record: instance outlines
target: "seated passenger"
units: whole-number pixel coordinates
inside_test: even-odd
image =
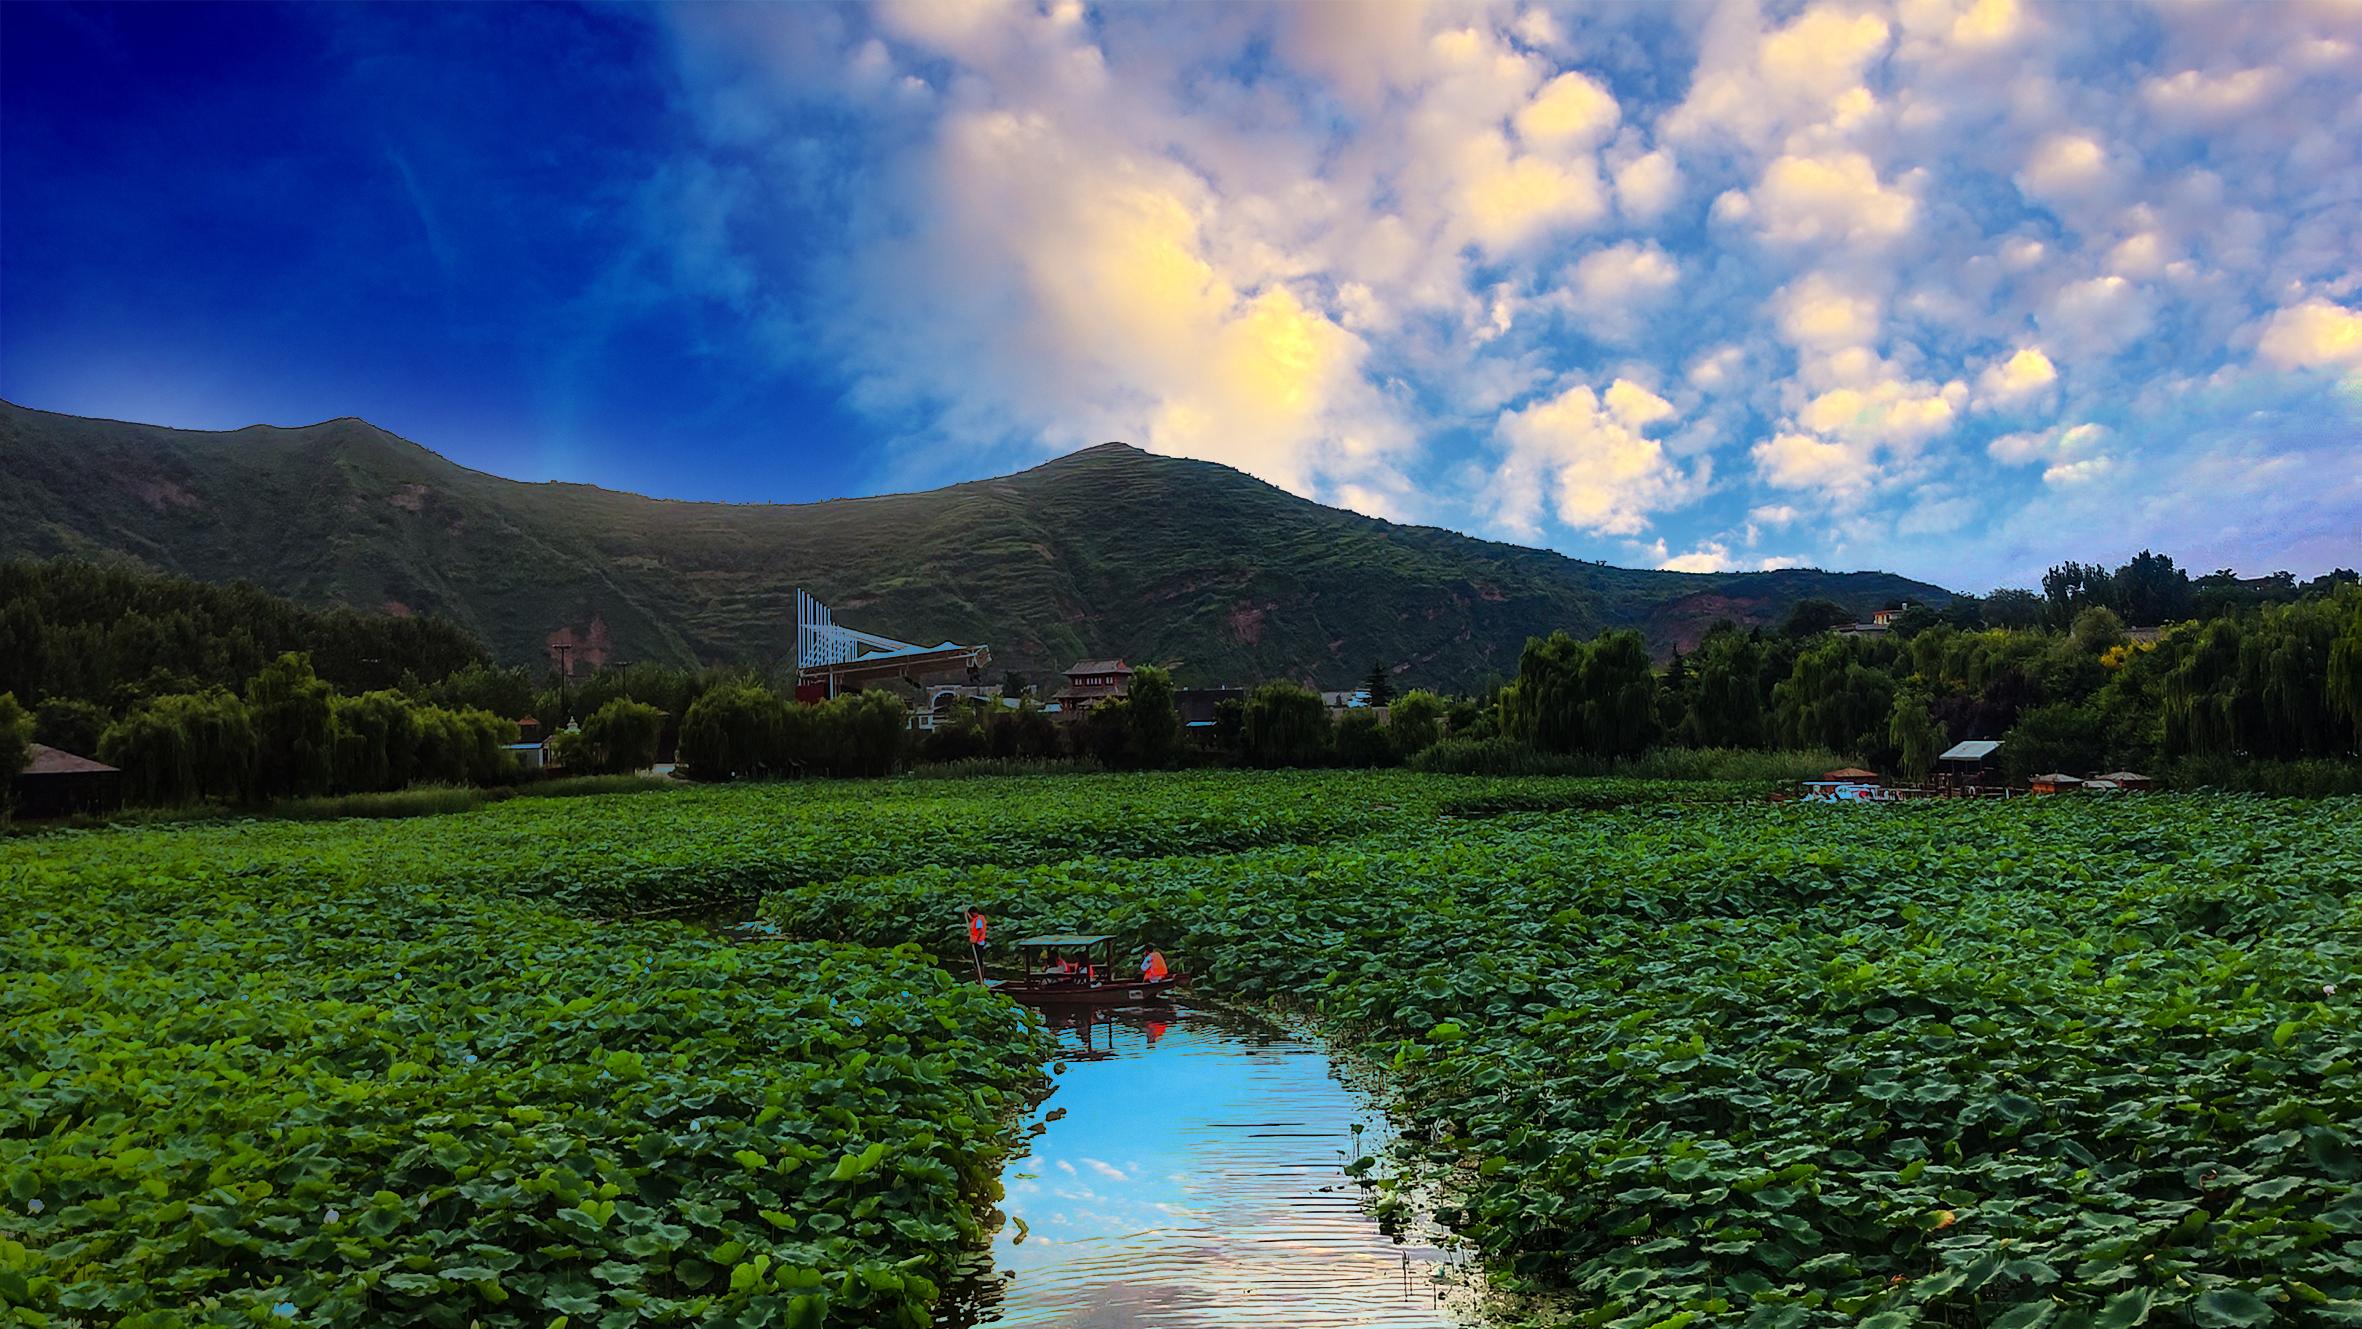
[[[1143,980],[1151,982],[1160,981],[1168,977],[1169,973],[1166,961],[1159,950],[1151,946],[1142,962],[1141,973]]]

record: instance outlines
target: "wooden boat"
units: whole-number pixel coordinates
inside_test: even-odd
[[[1020,958],[1019,974],[1012,978],[987,980],[986,986],[1011,998],[1037,1006],[1117,1006],[1153,1004],[1168,999],[1187,977],[1176,972],[1154,981],[1116,970],[1113,936],[1085,934],[1049,934],[1020,940],[1016,944]],[[1062,954],[1080,956],[1077,971],[1064,972],[1054,968],[1054,957]]]

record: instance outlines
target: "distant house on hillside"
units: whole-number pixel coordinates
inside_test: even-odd
[[[119,769],[42,744],[30,744],[26,766],[11,781],[15,815],[31,818],[56,817],[79,813],[109,811],[121,805]]]
[[[1135,671],[1122,659],[1088,659],[1078,661],[1065,672],[1066,685],[1053,698],[1064,714],[1080,714],[1105,701],[1122,699],[1128,696],[1130,681]]]
[[[1907,602],[1897,607],[1875,610],[1868,621],[1840,625],[1832,630],[1841,635],[1881,635],[1890,631],[1911,607]]]

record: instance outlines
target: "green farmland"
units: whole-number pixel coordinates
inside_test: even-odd
[[[2162,796],[1862,807],[1773,806],[1742,788],[1362,773],[1196,774],[750,786],[500,805],[408,821],[208,823],[13,838],[0,856],[0,1325],[921,1325],[960,1252],[978,1247],[1022,1110],[1045,1086],[1041,1023],[961,982],[960,905],[986,909],[999,942],[1036,927],[1086,927],[1157,945],[1211,997],[1305,1014],[1375,1068],[1413,1156],[1371,1173],[1373,1204],[1402,1207],[1411,1178],[1487,1270],[1506,1318],[1589,1325],[2304,1325],[2362,1321],[2361,803]],[[758,896],[784,942],[737,947],[677,914]]]

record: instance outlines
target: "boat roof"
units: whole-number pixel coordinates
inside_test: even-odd
[[[1020,947],[1083,947],[1114,940],[1111,935],[1073,934],[1045,934],[1019,940],[1015,944]]]

